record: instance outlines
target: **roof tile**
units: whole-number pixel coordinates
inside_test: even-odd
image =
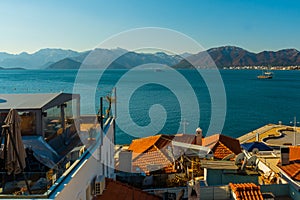
[[[106,178],[106,187],[102,195],[97,196],[92,200],[107,200],[105,199],[114,200],[120,200],[118,199],[127,200],[137,199],[150,200],[157,200],[161,199],[160,197],[150,194],[139,189],[122,183],[121,182]]]
[[[282,165],[278,164],[278,167],[282,169],[285,173],[293,179],[299,181],[300,181],[300,146],[290,146],[289,149],[289,159],[290,163],[287,165]]]
[[[281,165],[283,166],[278,165],[278,167],[279,167],[289,176],[293,179],[299,181],[300,181],[300,163],[294,162],[290,162],[290,164],[286,165]]]
[[[290,149],[289,154],[289,160],[291,161],[300,160],[300,146],[290,146],[289,149]]]
[[[233,193],[235,194],[236,198],[236,199],[243,200],[248,200],[246,199],[255,200],[263,200],[263,198],[262,194],[260,190],[260,187],[256,185],[253,183],[244,183],[236,184],[230,183],[229,185]]]
[[[241,153],[241,149],[240,145],[239,140],[220,134],[216,134],[211,136],[210,136],[203,139],[202,145],[207,147],[211,148],[214,153],[214,157],[220,159],[221,159],[230,154],[235,153],[233,154],[237,154]]]

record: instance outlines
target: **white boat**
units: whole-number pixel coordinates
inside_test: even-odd
[[[58,93],[56,94],[0,94],[0,98],[6,100],[0,102],[0,122],[4,125],[4,120],[10,109],[12,108],[16,109],[21,119],[21,123],[20,127],[21,131],[22,139],[27,155],[26,160],[26,166],[19,174],[11,173],[10,175],[5,167],[7,156],[2,157],[0,192],[0,198],[6,199],[19,198],[28,198],[33,199],[37,198],[50,199],[92,199],[94,195],[103,193],[105,177],[111,178],[115,178],[114,169],[114,117],[111,115],[105,119],[94,116],[80,116],[80,96],[76,94]],[[1,154],[5,156],[12,150],[5,148],[8,135],[12,133],[7,126],[2,126]],[[75,112],[71,109],[75,107]]]
[[[273,72],[267,71],[263,72],[262,74],[257,76],[258,79],[272,79],[273,77]]]

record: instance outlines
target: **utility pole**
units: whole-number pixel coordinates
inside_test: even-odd
[[[297,130],[296,129],[297,125],[296,127],[297,123],[298,123],[300,122],[297,122],[296,117],[295,115],[294,117],[294,122],[290,122],[290,123],[294,123],[294,146],[298,145],[297,144],[296,137]]]

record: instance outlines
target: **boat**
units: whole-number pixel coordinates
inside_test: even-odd
[[[272,79],[273,77],[273,72],[267,71],[263,72],[262,74],[257,76],[258,79]]]
[[[114,117],[113,112],[109,110],[110,115],[105,115],[101,106],[99,113],[102,115],[84,116],[80,114],[80,94],[58,93],[52,94],[0,94],[0,98],[4,100],[0,102],[0,125],[1,132],[0,165],[0,199],[28,198],[33,199],[39,198],[46,199],[92,199],[95,195],[99,195],[103,190],[105,182],[105,178],[110,178],[115,179],[114,167],[114,142],[115,132]],[[20,165],[19,172],[9,170],[5,164],[12,153],[16,154],[18,158],[15,163]],[[8,141],[12,141],[17,138],[15,129],[10,127],[19,127],[21,142],[12,143],[14,148],[6,148],[8,145]],[[14,111],[16,120],[7,124],[7,116]],[[15,148],[16,144],[22,144],[23,153],[20,149]],[[21,158],[21,154],[26,154],[26,157]],[[22,158],[26,161],[21,163]],[[102,98],[100,104],[103,105]],[[16,121],[20,121],[17,126]]]

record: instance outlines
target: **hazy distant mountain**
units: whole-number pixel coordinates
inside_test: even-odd
[[[31,69],[45,67],[46,64],[53,63],[65,58],[70,57],[75,57],[80,55],[80,53],[70,50],[55,49],[51,49],[47,48],[49,49],[42,49],[32,54],[29,54],[25,52],[18,54],[16,54],[0,53],[0,67],[7,68],[11,68],[15,67],[20,68],[24,68]]]
[[[194,54],[186,52],[179,55],[179,56],[183,58],[186,58]]]
[[[73,60],[69,58],[65,58],[61,60],[55,63],[54,63],[47,67],[47,69],[79,69],[81,65],[81,63]]]
[[[109,66],[109,68],[114,69],[118,68],[119,69],[127,69],[144,64],[155,63],[167,65],[172,66],[179,63],[182,58],[178,56],[169,55],[162,52],[158,52],[153,54],[147,53],[141,53],[131,52],[123,49],[117,48],[119,49],[114,49],[110,50],[106,49],[96,49],[93,51],[82,54],[80,56],[71,58],[71,60],[64,60],[63,62],[59,61],[53,64],[48,67],[50,69],[77,69],[79,63],[83,62],[87,68],[98,68],[105,67]]]
[[[279,66],[300,65],[300,52],[295,49],[286,49],[274,52],[275,51],[265,51],[258,53],[254,53],[235,46],[224,46],[222,47],[212,48],[206,51],[200,52],[196,54],[185,53],[180,55],[169,55],[163,52],[151,53],[140,53],[128,51],[120,48],[114,49],[96,49],[92,51],[78,52],[70,50],[56,49],[42,49],[32,54],[24,52],[20,54],[9,54],[4,52],[0,52],[0,67],[5,68],[46,69],[78,69],[83,62],[87,68],[96,68],[109,66],[111,68],[119,68],[128,69],[142,64],[157,63],[167,65],[176,68],[191,68],[191,66],[186,60],[191,61],[195,67],[211,66],[216,64],[219,68],[233,66],[257,66],[262,65]]]
[[[0,70],[26,70],[23,68],[4,68],[0,67]]]
[[[259,66],[263,65],[268,66],[281,66],[300,65],[300,52],[295,49],[286,49],[274,52],[275,51],[264,51],[256,54],[245,50],[241,48],[232,46],[223,46],[225,47],[212,48],[206,51],[200,52],[190,56],[186,59],[193,63],[195,67],[213,66],[215,62],[218,68],[233,66]],[[186,60],[182,60],[180,63],[174,66],[176,68],[190,68],[191,66]]]

